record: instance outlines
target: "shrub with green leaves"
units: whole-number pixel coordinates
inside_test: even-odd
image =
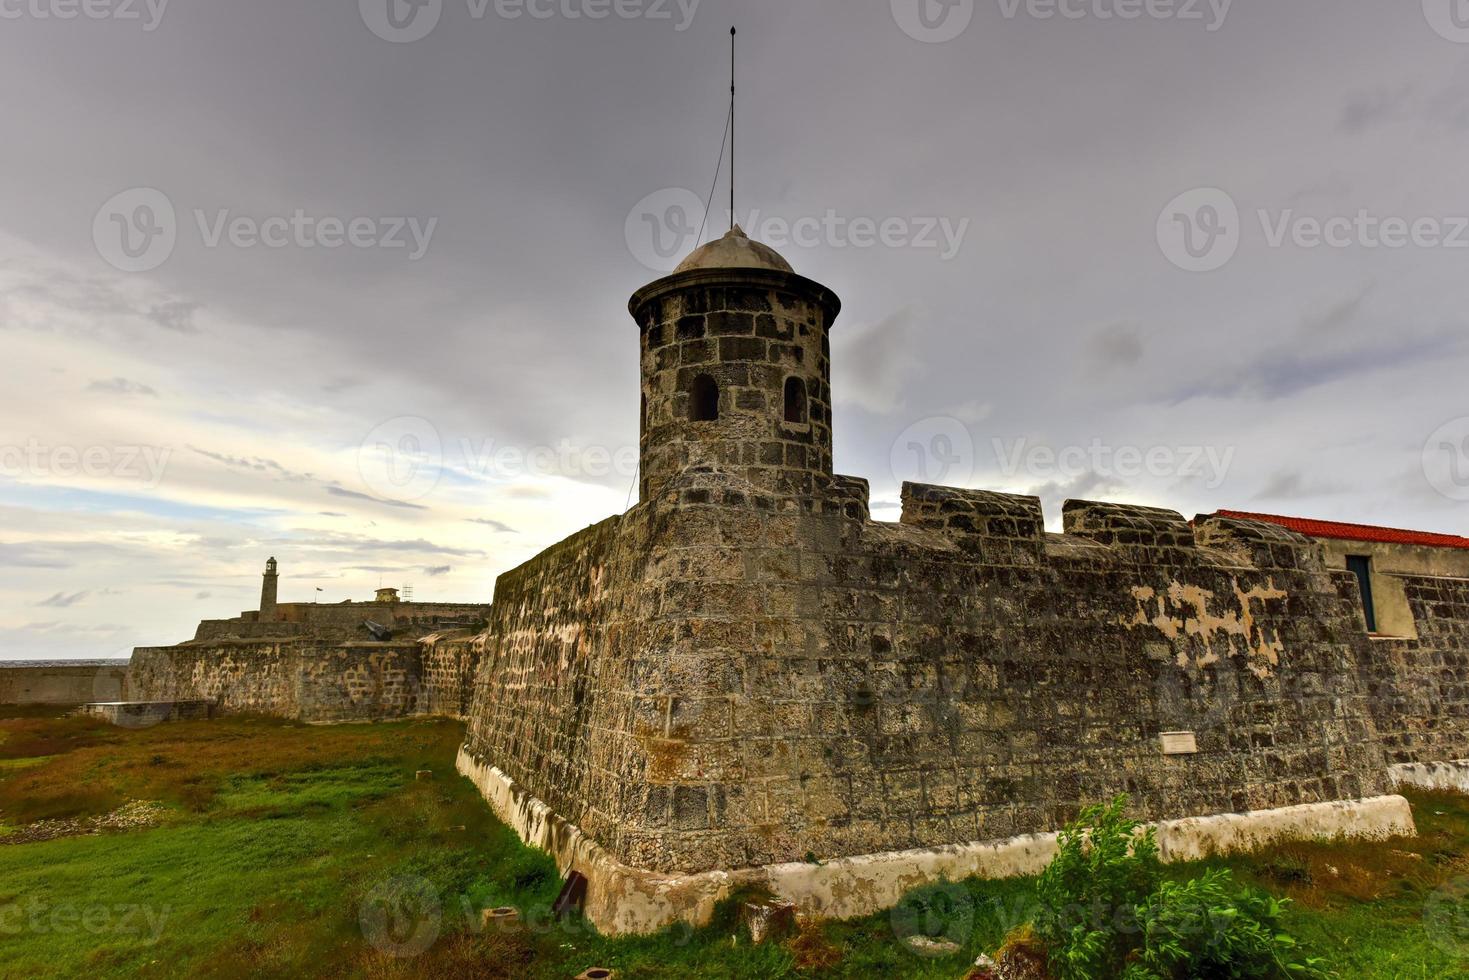
[[[1217,870],[1185,882],[1164,882],[1137,913],[1142,929],[1142,945],[1123,976],[1124,980],[1172,980],[1176,978],[1263,978],[1313,978],[1326,976],[1318,960],[1302,959],[1296,941],[1281,930],[1281,917],[1287,903],[1258,890],[1235,887],[1229,870]]]
[[[1090,807],[1060,833],[1058,854],[1043,872],[1036,887],[1040,906],[1035,922],[1036,930],[1049,949],[1051,970],[1059,980],[1097,980],[1119,976],[1139,937],[1135,910],[1146,902],[1162,881],[1162,868],[1153,830],[1138,834],[1138,824],[1125,816],[1126,797],[1119,797],[1109,804]]]
[[[1036,933],[1047,946],[1050,970],[1057,980],[1220,980],[1240,978],[1312,980],[1327,976],[1316,960],[1303,958],[1294,939],[1279,928],[1286,903],[1257,890],[1235,888],[1229,871],[1216,871],[1188,881],[1166,881],[1152,828],[1139,833],[1139,824],[1125,816],[1126,798],[1120,797],[1109,804],[1089,808],[1059,835],[1059,852],[1038,880],[1037,893],[1042,907],[1035,920]]]

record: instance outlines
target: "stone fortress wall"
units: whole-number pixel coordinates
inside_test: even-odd
[[[1076,501],[1064,505],[1063,534],[1048,533],[1038,498],[908,483],[897,524],[871,520],[866,481],[832,473],[828,333],[840,307],[835,297],[735,230],[632,299],[643,367],[641,498],[633,510],[576,534],[498,579],[492,607],[278,606],[270,562],[259,615],[202,625],[194,642],[136,651],[128,682],[144,697],[212,700],[224,709],[330,722],[441,713],[468,721],[458,766],[520,835],[589,878],[587,914],[608,932],[647,931],[679,918],[700,922],[736,883],[758,883],[816,913],[855,914],[877,910],[936,875],[1037,870],[1056,830],[1086,805],[1127,793],[1139,818],[1177,823],[1167,838],[1179,856],[1259,842],[1270,834],[1388,834],[1413,830],[1394,781],[1468,786],[1469,702],[1469,584],[1458,556],[1377,551],[1379,632],[1369,636],[1359,580],[1338,550],[1279,524],[1220,513],[1190,522],[1169,510]],[[363,618],[402,628],[393,642],[369,643],[360,625]]]
[[[1389,762],[1461,758],[1469,744],[1469,699],[1457,681],[1469,627],[1469,582],[1423,581],[1419,612],[1427,620],[1415,649],[1392,652],[1368,639],[1350,575],[1328,569],[1315,542],[1269,525],[1215,518],[1196,528],[1169,511],[1075,502],[1066,508],[1064,535],[1046,534],[1038,499],[909,485],[898,526],[848,516],[846,498],[819,512],[752,508],[749,489],[710,473],[621,518],[582,533],[500,580],[465,751],[479,765],[492,765],[630,867],[680,874],[988,840],[1056,829],[1086,804],[1126,791],[1140,817],[1163,818],[1375,797],[1389,791]],[[1198,752],[1166,754],[1162,734],[1190,732]]]
[[[0,705],[74,705],[105,700],[123,700],[127,695],[127,660],[93,660],[89,661],[19,661],[0,664]]]
[[[205,640],[228,636],[253,636],[257,637],[330,633],[347,637],[364,635],[364,622],[369,620],[399,631],[430,630],[449,623],[467,626],[484,624],[486,616],[486,604],[394,602],[346,602],[334,604],[295,603],[279,604],[274,619],[260,620],[258,612],[248,611],[233,619],[202,621],[196,631],[195,640]]]
[[[314,723],[375,721],[433,713],[428,705],[446,701],[427,690],[433,674],[424,670],[423,648],[416,639],[390,643],[358,643],[327,641],[307,637],[288,640],[215,640],[191,645],[135,649],[130,670],[131,686],[152,701],[211,701],[222,712],[260,714]]]
[[[128,690],[134,699],[157,701],[210,701],[223,712],[263,714],[314,723],[375,721],[422,715],[465,716],[479,648],[472,635],[489,617],[488,605],[397,602],[274,605],[271,619],[263,621],[258,612],[247,612],[237,619],[203,621],[190,642],[170,646],[136,648],[128,672]],[[390,628],[393,640],[376,642],[364,626],[366,620]],[[267,594],[273,593],[273,574],[267,573]]]
[[[937,873],[971,873],[1012,843],[1034,864],[1046,837],[1085,806],[1125,792],[1139,818],[1203,818],[1191,851],[1258,841],[1261,833],[1410,833],[1407,805],[1392,794],[1395,766],[1469,758],[1469,700],[1462,681],[1469,647],[1469,583],[1427,567],[1399,576],[1416,624],[1412,639],[1369,637],[1355,575],[1327,561],[1320,543],[1272,523],[1213,515],[1194,524],[1167,510],[1075,501],[1064,506],[1064,534],[1048,534],[1037,498],[907,484],[898,524],[871,521],[865,481],[832,473],[828,332],[839,308],[835,297],[735,230],[632,298],[641,341],[643,481],[639,507],[570,538],[498,581],[459,766],[517,831],[590,879],[588,914],[609,931],[645,931],[679,918],[701,920],[737,880],[761,882],[811,912],[871,912]]]

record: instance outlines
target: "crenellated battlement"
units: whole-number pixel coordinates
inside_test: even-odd
[[[1159,551],[1196,549],[1197,544],[1191,527],[1181,514],[1168,510],[1141,506],[1078,500],[1065,502],[1063,509],[1063,533],[1121,550],[1151,552],[1156,558]]]
[[[1078,500],[1067,501],[1063,508],[1063,534],[1046,534],[1041,503],[1037,497],[931,485],[908,483],[903,486],[901,524],[935,531],[984,562],[1004,563],[1022,557],[1091,557],[1094,561],[1215,566],[1223,562],[1260,569],[1324,570],[1320,543],[1274,524],[1216,516],[1189,521],[1176,511],[1137,505]]]
[[[902,524],[938,531],[983,561],[1008,564],[1036,564],[1042,559],[1044,534],[1044,517],[1039,498],[906,482],[902,489]]]
[[[1261,568],[1287,568],[1314,571],[1324,570],[1321,545],[1305,536],[1273,524],[1215,516],[1196,521],[1194,533],[1200,545],[1228,553],[1242,562]]]

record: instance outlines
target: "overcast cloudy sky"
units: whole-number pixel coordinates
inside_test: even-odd
[[[912,477],[1041,495],[1054,526],[1067,496],[1167,505],[1189,515],[1229,507],[1469,533],[1469,301],[1469,6],[1457,0],[1177,0],[799,0],[360,0],[75,0],[0,0],[0,516],[0,657],[109,656],[188,637],[197,619],[254,608],[264,559],[281,559],[283,600],[366,598],[377,584],[412,585],[421,600],[488,599],[496,574],[628,504],[637,420],[636,337],[625,300],[693,246],[725,116],[728,25],[741,28],[740,221],[846,301],[834,334],[837,469],[872,480],[876,517],[894,520],[898,481]]]

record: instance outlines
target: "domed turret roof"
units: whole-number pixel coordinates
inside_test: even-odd
[[[770,247],[750,239],[737,224],[730,232],[720,239],[706,244],[691,253],[676,269],[676,273],[707,269],[762,269],[793,273],[793,268],[786,260]]]

